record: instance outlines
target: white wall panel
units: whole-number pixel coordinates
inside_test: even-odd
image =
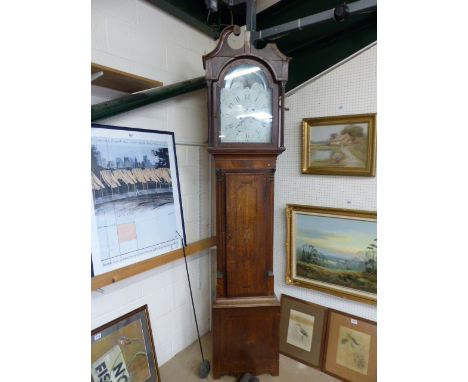
[[[350,313],[365,318],[376,320],[376,306],[350,301],[328,294],[301,287],[286,285],[285,280],[286,258],[286,221],[285,210],[286,204],[297,204],[376,211],[376,177],[334,176],[301,174],[302,126],[302,118],[333,116],[349,114],[376,113],[376,45],[364,51],[350,60],[287,95],[286,105],[290,110],[286,112],[285,125],[285,141],[286,151],[278,157],[277,170],[275,180],[275,226],[274,253],[275,291],[278,296],[282,293]]]
[[[92,61],[101,64],[149,78],[162,81],[165,85],[203,75],[202,55],[214,48],[214,41],[145,1],[139,0],[92,0]],[[195,92],[98,121],[104,124],[175,132],[182,199],[188,243],[211,236],[210,201],[210,177],[208,171],[208,156],[204,144],[207,139],[206,90]],[[92,292],[92,329],[144,304],[148,305],[159,366],[164,363],[195,340],[196,333],[183,259],[105,287],[104,293]],[[210,326],[210,267],[208,253],[201,253],[188,259],[201,334],[207,333]],[[125,93],[92,86],[92,104],[121,96]]]

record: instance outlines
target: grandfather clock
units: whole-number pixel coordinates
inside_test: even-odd
[[[274,294],[273,253],[274,176],[277,156],[283,151],[283,105],[284,89],[288,73],[288,59],[271,43],[261,50],[251,46],[249,31],[245,32],[244,46],[239,49],[232,48],[227,41],[230,34],[239,35],[241,30],[236,26],[230,26],[223,31],[215,49],[203,57],[208,89],[209,129],[209,152],[214,156],[216,177],[217,280],[215,301],[212,306],[213,328],[213,377],[217,379],[224,375],[240,375],[246,372],[254,374],[270,373],[275,376],[279,374],[279,325],[280,305]]]

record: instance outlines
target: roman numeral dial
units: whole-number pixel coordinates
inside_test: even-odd
[[[241,64],[228,71],[224,78],[224,85],[221,90],[220,105],[220,121],[219,140],[223,143],[270,143],[272,138],[272,91],[265,76],[260,67],[253,65]]]

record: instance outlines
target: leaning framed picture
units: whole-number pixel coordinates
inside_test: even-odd
[[[182,244],[179,235],[185,238],[182,207],[176,156],[174,134],[170,132],[139,129],[93,124],[91,130],[91,183],[92,277],[118,269],[181,248]]]
[[[310,174],[337,175],[375,176],[376,138],[376,114],[362,114],[360,115],[352,115],[332,117],[303,119],[302,158],[302,173]]]
[[[286,283],[314,289],[342,297],[375,304],[377,299],[377,212],[297,205],[289,204],[286,209],[287,221],[287,258]]]
[[[377,382],[377,323],[334,310],[330,310],[327,330],[326,353],[323,368],[325,372],[348,382]]]
[[[310,366],[317,368],[321,367],[324,348],[328,308],[305,301],[283,294],[281,297],[280,339],[280,353]]]
[[[91,333],[91,382],[99,382],[103,381],[116,382],[128,381],[137,382],[159,382],[160,378],[147,306],[147,304],[95,329]]]

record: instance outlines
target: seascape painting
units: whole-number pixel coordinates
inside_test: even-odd
[[[359,211],[351,211],[347,214],[345,209],[340,213],[333,209],[322,208],[319,213],[314,213],[312,207],[303,211],[292,211],[291,231],[290,266],[291,272],[290,281],[304,285],[332,291],[347,297],[353,295],[365,299],[376,300],[377,288],[377,230],[376,217],[372,218],[372,212],[366,217],[359,216]],[[331,215],[328,211],[335,212]]]
[[[180,242],[177,232],[183,233],[174,149],[171,134],[113,129],[93,128],[91,140],[91,170],[93,243],[92,254],[94,276],[106,272],[179,248]]]

